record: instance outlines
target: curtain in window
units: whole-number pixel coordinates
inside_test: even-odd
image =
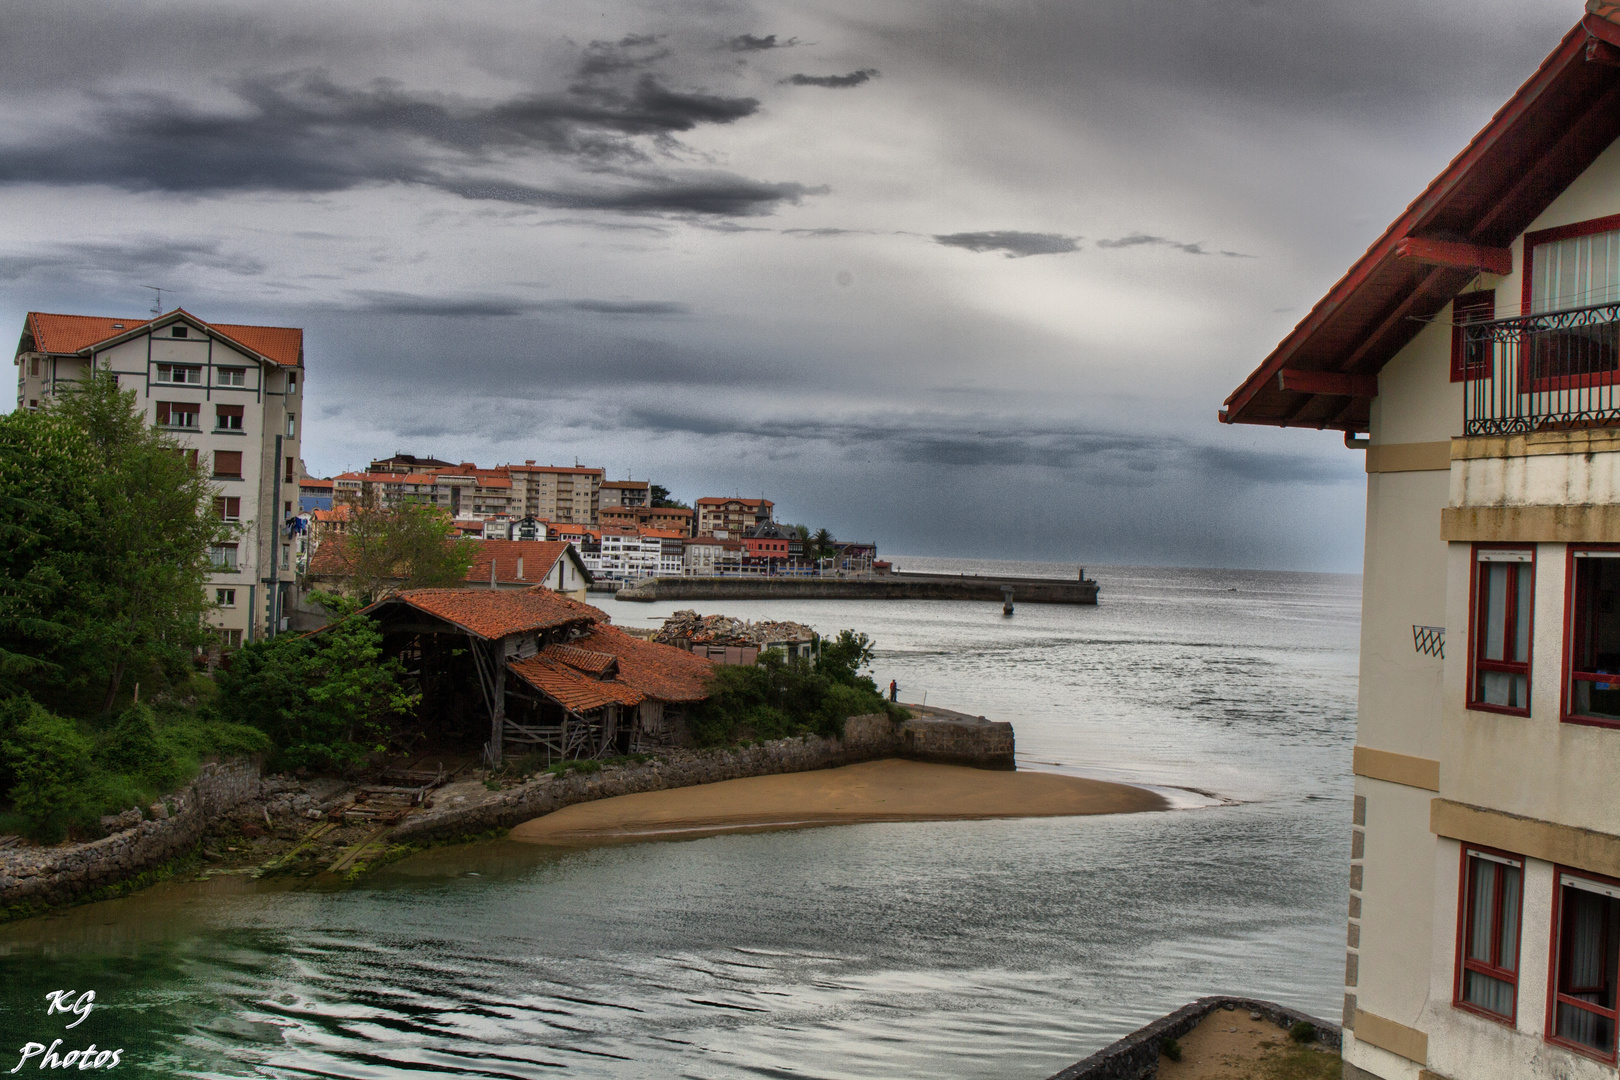
[[[1481,569],[1483,578],[1478,616],[1482,622],[1484,634],[1483,659],[1523,663],[1529,655],[1529,622],[1533,577],[1528,568],[1509,563],[1483,563]],[[1528,706],[1526,677],[1521,674],[1497,671],[1479,671],[1479,702],[1513,708],[1523,708]],[[1508,600],[1511,589],[1516,601],[1513,626],[1508,625]]]
[[[1472,885],[1466,954],[1468,959],[1510,971],[1516,970],[1516,958],[1520,878],[1518,869],[1483,859],[1471,858]],[[1515,987],[1511,983],[1471,970],[1464,970],[1463,1000],[1501,1016],[1513,1016]],[[1493,945],[1498,951],[1493,958]]]
[[[1533,252],[1530,313],[1534,314],[1611,303],[1620,302],[1620,232],[1611,231],[1536,245]]]
[[[1565,912],[1562,934],[1564,941],[1563,955],[1565,968],[1560,977],[1560,992],[1569,997],[1605,1008],[1613,1008],[1613,961],[1609,954],[1616,944],[1612,937],[1615,912],[1620,906],[1611,899],[1565,886]],[[1608,1051],[1614,1044],[1614,1028],[1609,1018],[1561,1002],[1558,1006],[1558,1034],[1561,1038]]]

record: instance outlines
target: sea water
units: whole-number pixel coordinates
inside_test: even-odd
[[[12,1067],[26,1041],[122,1049],[120,1075],[399,1077],[440,1073],[478,1077],[1043,1078],[1156,1016],[1207,993],[1268,997],[1334,1019],[1340,1010],[1346,909],[1359,578],[1287,573],[1092,567],[1103,593],[1096,608],[1021,604],[1006,618],[998,602],[772,601],[639,604],[599,599],[620,625],[651,626],[676,607],[863,630],[878,642],[873,676],[908,699],[1015,723],[1020,766],[1149,785],[1173,798],[1175,811],[1107,817],[863,825],[558,852],[504,841],[429,850],[346,889],[236,877],[161,885],[138,894],[0,928],[0,1073]],[[1070,575],[1074,567],[898,559],[900,569]],[[45,1012],[48,992],[95,990],[95,1011],[73,1031]]]

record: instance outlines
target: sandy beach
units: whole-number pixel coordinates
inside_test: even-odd
[[[565,846],[678,837],[691,838],[724,833],[812,827],[869,822],[955,820],[1130,813],[1168,809],[1169,804],[1156,793],[1127,785],[1040,772],[1004,772],[899,760],[882,760],[826,770],[746,778],[677,789],[620,796],[571,806],[516,826],[509,835],[516,841]]]

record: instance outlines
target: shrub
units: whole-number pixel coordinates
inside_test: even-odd
[[[1289,1031],[1290,1038],[1295,1042],[1303,1044],[1315,1040],[1317,1033],[1314,1024],[1302,1020],[1293,1024]]]
[[[1183,1054],[1182,1047],[1175,1038],[1165,1038],[1160,1045],[1160,1050],[1164,1057],[1173,1062],[1181,1061]]]
[[[30,836],[45,843],[62,839],[70,826],[79,823],[85,815],[85,782],[90,772],[91,744],[79,732],[74,722],[50,713],[35,703],[29,703],[28,715],[7,736],[2,747],[15,780],[10,793],[14,811],[25,821]]]

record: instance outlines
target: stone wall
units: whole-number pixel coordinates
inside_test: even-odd
[[[573,804],[627,794],[692,786],[745,777],[809,771],[889,757],[908,757],[989,768],[1012,768],[1013,734],[1011,725],[974,718],[923,717],[896,724],[884,714],[849,717],[842,740],[811,736],[771,741],[762,745],[719,750],[671,750],[661,759],[642,764],[610,768],[591,774],[573,772],[559,778],[546,774],[499,793],[483,790],[481,785],[463,784],[436,794],[434,807],[409,816],[391,835],[396,841],[475,834],[513,826]]]
[[[131,878],[181,855],[197,844],[210,824],[239,804],[261,795],[261,778],[258,763],[243,761],[220,764],[205,764],[190,786],[152,805],[149,820],[130,812],[108,822],[118,831],[96,841],[71,845],[14,848],[0,853],[0,915],[17,915],[72,901],[87,892]]]
[[[1213,996],[1200,999],[1151,1023],[1098,1052],[1053,1075],[1049,1080],[1153,1080],[1157,1076],[1161,1045],[1165,1039],[1178,1039],[1190,1032],[1210,1013],[1218,1009],[1256,1013],[1285,1030],[1302,1020],[1316,1027],[1316,1041],[1335,1051],[1341,1050],[1342,1031],[1338,1026],[1272,1002],[1236,997]]]

